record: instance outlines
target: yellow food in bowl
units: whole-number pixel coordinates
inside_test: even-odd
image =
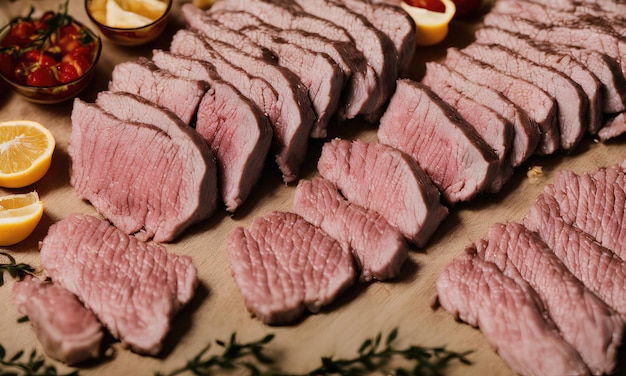
[[[106,26],[118,28],[127,28],[129,29],[142,27],[154,22],[164,15],[168,7],[168,3],[158,0],[93,0],[89,5],[89,11],[93,18]]]

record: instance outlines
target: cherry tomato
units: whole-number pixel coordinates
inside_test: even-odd
[[[414,7],[424,8],[430,11],[443,13],[445,10],[445,5],[441,1],[437,0],[402,0],[407,4]]]
[[[83,54],[77,53],[72,52],[72,53],[64,55],[60,61],[73,65],[80,77],[88,70],[91,64],[90,60]]]
[[[77,79],[80,77],[74,65],[66,62],[61,62],[57,67],[58,76],[61,83],[67,83]]]
[[[21,63],[27,66],[31,66],[36,64],[42,66],[47,66],[47,67],[56,65],[57,61],[51,55],[35,50],[29,50],[24,53],[20,59]]]
[[[11,46],[15,46],[22,47],[28,45],[31,41],[31,36],[35,33],[36,29],[35,25],[29,21],[22,21],[20,20],[13,26],[6,37],[2,41],[1,45],[5,47]]]
[[[26,79],[26,84],[32,86],[51,86],[58,85],[59,83],[54,74],[52,67],[44,66],[40,66],[29,73]]]

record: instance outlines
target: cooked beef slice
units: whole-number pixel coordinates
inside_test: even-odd
[[[387,35],[394,44],[397,56],[398,66],[398,74],[401,76],[407,76],[410,70],[413,57],[416,45],[416,28],[415,21],[410,17],[408,13],[398,6],[384,3],[378,3],[368,0],[341,0],[341,3],[351,10],[361,15],[371,22],[373,26],[380,30]]]
[[[600,375],[614,373],[617,363],[617,349],[621,343],[624,326],[624,318],[607,305],[583,285],[565,266],[536,233],[532,232],[518,222],[494,223],[485,239],[476,243],[477,254],[487,262],[493,262],[505,275],[515,279],[520,277],[527,281],[544,303],[548,313],[559,329],[564,339],[573,345],[593,374]]]
[[[589,132],[595,135],[601,127],[603,114],[602,105],[604,99],[602,84],[599,80],[588,68],[568,54],[559,52],[546,43],[536,43],[531,39],[519,33],[513,33],[501,28],[489,27],[482,27],[475,33],[476,39],[480,44],[494,44],[501,45],[537,64],[544,65],[562,73],[578,84],[586,96],[588,105],[587,117],[585,121]]]
[[[614,59],[619,64],[622,74],[626,74],[626,38],[620,35],[610,28],[594,23],[588,23],[582,22],[569,25],[553,25],[543,22],[530,21],[521,17],[498,13],[489,13],[484,20],[486,26],[499,26],[515,32],[526,34],[538,41],[547,42],[558,44],[571,45],[589,49],[606,54]]]
[[[623,171],[616,167],[607,167],[592,173],[576,174],[571,171],[563,170],[557,171],[553,183],[545,187],[544,192],[555,198],[558,203],[562,217],[566,223],[571,224],[594,237],[598,242],[618,255],[621,259],[626,260],[626,198],[625,185],[626,179]]]
[[[127,234],[135,234],[142,240],[152,239],[157,242],[172,241],[190,226],[211,216],[215,211],[218,197],[216,170],[211,151],[198,134],[169,111],[155,106],[139,97],[126,93],[102,101],[107,108],[125,118],[120,118],[106,111],[98,105],[75,100],[71,116],[72,126],[68,149],[72,164],[70,181],[78,197],[89,201],[103,215]],[[152,123],[138,123],[130,118]]]
[[[447,202],[452,205],[460,201],[468,201],[490,185],[498,170],[498,157],[494,152],[478,134],[475,129],[452,108],[425,85],[408,79],[401,79],[382,119],[377,133],[379,142],[397,148],[416,160],[420,167],[426,172]]]
[[[72,365],[96,358],[100,355],[103,336],[102,326],[91,311],[84,307],[74,294],[59,285],[38,280],[34,278],[27,278],[14,284],[13,289],[14,301],[20,314],[26,315],[44,351],[47,355],[68,365]]]
[[[408,255],[408,246],[403,235],[399,231],[389,224],[385,218],[376,212],[346,200],[340,193],[335,184],[326,179],[320,177],[316,177],[310,180],[303,179],[299,181],[294,196],[293,208],[294,212],[321,229],[338,241],[346,249],[350,249],[353,254],[360,273],[360,280],[364,282],[374,280],[385,280],[397,277],[400,273],[402,266]]]
[[[574,12],[578,14],[587,14],[592,11],[594,15],[610,17],[615,20],[626,21],[626,6],[621,1],[607,0],[586,0],[582,1],[566,0],[555,0],[550,2],[545,2],[545,5],[549,6],[554,9],[565,11]]]
[[[279,37],[255,27],[248,27],[239,31],[232,29],[207,15],[207,14],[191,4],[186,4],[181,8],[188,24],[206,36],[236,46],[241,38],[262,47],[270,51],[276,56],[278,64],[288,69],[296,75],[305,86],[316,116],[310,135],[315,138],[326,138],[326,129],[339,104],[344,77],[340,68],[326,54],[320,54],[293,44]]]
[[[321,176],[334,183],[348,201],[377,212],[402,233],[410,241],[419,247],[423,247],[448,213],[447,208],[440,203],[440,195],[430,179],[417,163],[406,154],[389,146],[375,142],[370,143],[360,140],[348,141],[350,140],[333,139],[323,145],[317,168]]]
[[[606,121],[602,129],[598,132],[598,137],[601,141],[605,141],[616,137],[626,133],[626,112],[622,112]]]
[[[162,51],[154,51],[152,59],[156,65],[180,77],[205,81],[209,83],[211,88],[205,95],[199,105],[195,129],[209,145],[216,159],[219,190],[227,211],[234,212],[247,198],[261,175],[271,143],[273,132],[268,120],[256,105],[240,93],[234,86],[220,78],[213,66],[199,60]]]
[[[623,260],[609,250],[599,244],[588,234],[564,221],[561,215],[558,202],[553,197],[542,193],[537,199],[524,218],[524,225],[529,229],[538,233],[544,241],[569,270],[573,274],[589,289],[618,312],[626,314],[626,266]]]
[[[509,158],[513,167],[519,166],[532,155],[535,151],[540,139],[540,133],[538,124],[530,118],[526,112],[501,93],[493,89],[470,80],[457,71],[451,69],[445,65],[435,62],[426,62],[426,71],[421,81],[435,91],[445,89],[448,85],[464,95],[473,99],[479,104],[491,108],[511,123],[514,130],[514,135]]]
[[[321,18],[342,26],[347,30],[353,39],[356,46],[364,55],[369,65],[375,70],[378,80],[378,84],[373,94],[367,104],[367,111],[366,116],[371,119],[377,119],[384,110],[384,106],[393,93],[398,75],[398,62],[393,42],[386,35],[376,28],[364,17],[350,10],[339,1],[333,0],[294,0],[304,11]]]
[[[350,43],[356,46],[355,41],[345,28],[330,21],[312,15],[297,8],[290,2],[278,2],[271,0],[230,0],[218,2],[211,7],[209,13],[227,10],[248,12],[252,13],[263,21],[273,26],[287,30],[293,29],[305,31],[312,34],[321,36],[333,41]],[[340,117],[350,119],[360,114],[368,114],[371,109],[371,103],[377,101],[380,83],[378,75],[365,56],[365,52],[355,48],[365,61],[366,65],[361,65],[365,70],[354,71],[350,95],[344,101],[340,110]]]
[[[154,103],[172,110],[185,124],[191,124],[201,99],[208,88],[206,84],[195,80],[190,80],[177,77],[165,71],[161,70],[148,59],[141,57],[136,60],[120,63],[115,66],[112,73],[112,78],[109,84],[109,90],[127,92],[138,95]],[[172,100],[173,96],[177,100]]]
[[[461,117],[467,121],[496,154],[498,158],[498,170],[494,178],[486,190],[490,192],[498,192],[513,174],[513,167],[509,158],[514,132],[512,125],[495,111],[475,101],[473,97],[468,97],[451,86],[443,83],[432,86],[427,86],[438,96],[456,110]]]
[[[489,64],[470,56],[455,48],[448,48],[445,63],[450,68],[462,73],[467,78],[477,83],[483,84],[503,94],[522,109],[539,125],[541,136],[540,142],[535,151],[538,155],[546,155],[554,153],[560,145],[557,114],[558,108],[554,98],[537,86],[525,80],[509,75]],[[484,80],[487,76],[490,80]]]
[[[281,78],[267,75],[261,77],[252,75],[251,72],[230,63],[230,61],[219,53],[200,35],[190,30],[181,29],[174,36],[170,46],[170,52],[203,60],[212,64],[223,79],[237,88],[242,94],[250,99],[267,115],[273,130],[273,151],[278,166],[285,182],[291,182],[295,180],[308,146],[308,137],[314,118],[308,97],[301,98],[307,110],[303,110],[300,105],[292,102],[301,96],[295,97],[283,91],[289,91],[289,87],[283,87],[280,93],[266,80],[272,80],[277,85],[285,81]]]
[[[493,263],[487,262],[477,256],[475,246],[470,246],[463,255],[459,256],[446,266],[438,277],[436,283],[439,304],[456,318],[480,329],[488,342],[514,372],[524,375],[542,376],[551,374],[560,375],[588,375],[589,371],[575,349],[561,337],[558,330],[546,313],[543,304],[535,291],[524,280],[515,280],[506,276]]]
[[[270,211],[262,217],[258,217],[246,228],[238,227],[231,233],[228,243],[228,250],[231,270],[248,310],[263,322],[270,325],[289,324],[301,317],[306,310],[316,314],[324,306],[330,303],[342,292],[354,283],[355,276],[352,255],[330,236],[301,217],[293,213]]]
[[[509,75],[523,79],[534,84],[545,91],[555,100],[558,107],[557,115],[560,146],[563,150],[570,151],[576,148],[587,131],[588,114],[589,106],[588,99],[580,86],[564,74],[552,68],[535,63],[528,59],[505,47],[497,44],[489,44],[473,43],[461,51],[466,54],[478,60],[491,65],[495,68]]]
[[[170,327],[170,321],[181,308],[192,299],[197,283],[197,271],[189,256],[169,254],[163,246],[153,242],[143,242],[121,231],[106,221],[93,216],[74,213],[51,226],[41,245],[41,262],[47,276],[77,296],[97,317],[106,327],[112,335],[120,340],[123,345],[140,354],[158,355]]]

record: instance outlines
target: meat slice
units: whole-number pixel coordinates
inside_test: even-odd
[[[294,82],[285,83],[286,77],[282,76],[283,71],[276,77],[267,74],[260,76],[252,75],[252,70],[245,70],[230,63],[232,59],[224,57],[219,53],[200,35],[190,30],[181,29],[174,35],[170,47],[172,53],[178,54],[203,60],[212,64],[223,79],[232,84],[245,96],[252,100],[268,117],[273,128],[273,151],[278,166],[285,182],[291,182],[295,180],[308,146],[308,138],[314,118],[309,99],[303,91],[303,87],[296,88],[291,86]],[[267,80],[271,80],[276,84],[286,84],[279,93]],[[291,89],[295,89],[299,92],[296,97]],[[275,72],[274,68],[268,68]]]
[[[476,244],[478,256],[489,262],[493,262],[506,275],[513,278],[520,276],[533,288],[544,303],[548,312],[563,336],[578,352],[593,374],[610,374],[615,370],[617,363],[617,350],[621,343],[624,326],[624,319],[584,286],[565,266],[536,233],[532,232],[519,223],[509,222],[505,224],[498,223],[492,226],[485,240]]]
[[[351,202],[377,212],[402,233],[408,239],[419,247],[423,247],[448,213],[447,208],[441,204],[439,193],[431,181],[418,164],[407,155],[389,146],[377,142],[370,143],[359,140],[350,141],[348,140],[334,139],[324,144],[317,168],[321,176],[334,183],[346,198]]]
[[[229,237],[228,248],[231,270],[248,310],[265,323],[270,325],[289,324],[302,316],[305,310],[316,313],[324,306],[330,303],[343,291],[354,283],[355,275],[351,253],[324,232],[294,213],[272,211],[255,219],[247,228],[237,227]]]
[[[179,117],[185,124],[191,124],[197,111],[198,106],[208,87],[206,83],[180,78],[160,69],[146,58],[140,56],[137,60],[119,63],[114,67],[109,85],[109,90],[127,92],[138,95],[156,104],[169,109]],[[173,95],[178,100],[172,100]]]
[[[513,167],[509,158],[514,132],[512,125],[505,119],[495,111],[477,102],[472,98],[465,95],[452,86],[443,83],[432,86],[427,86],[444,101],[457,110],[458,114],[469,123],[496,154],[498,158],[498,170],[493,180],[486,190],[490,192],[498,192],[513,174]]]
[[[586,120],[588,131],[595,135],[602,125],[603,110],[602,105],[604,100],[601,82],[588,68],[568,54],[559,52],[546,43],[536,43],[529,38],[519,33],[513,33],[503,29],[492,27],[482,27],[475,33],[476,39],[480,44],[496,44],[501,45],[528,59],[536,64],[545,65],[562,73],[578,84],[584,92],[588,105],[588,115]]]
[[[625,184],[626,180],[624,172],[617,167],[607,167],[592,173],[586,173],[578,175],[571,171],[564,170],[558,171],[552,184],[545,187],[544,192],[554,197],[559,204],[561,214],[566,223],[571,224],[594,237],[598,242],[618,255],[621,259],[626,260],[626,199]]]
[[[197,271],[189,256],[168,254],[164,246],[152,242],[146,243],[124,233],[107,222],[90,215],[72,214],[51,226],[41,245],[41,261],[46,274],[75,295],[89,308],[106,327],[113,336],[121,340],[122,344],[141,354],[158,355],[170,327],[170,321],[181,308],[192,299],[197,283]]]
[[[479,328],[487,340],[512,370],[519,374],[540,376],[549,374],[568,375],[588,375],[589,371],[574,348],[561,337],[553,322],[548,318],[543,305],[536,292],[525,282],[507,277],[493,263],[487,262],[477,256],[475,246],[470,246],[463,255],[459,256],[446,266],[437,279],[436,284],[439,304],[454,316],[472,326]]]
[[[55,359],[70,365],[74,365],[88,360],[97,358],[100,354],[103,335],[102,327],[92,312],[85,308],[75,295],[59,285],[41,281],[34,278],[28,278],[14,284],[13,289],[14,300],[21,314],[26,315],[39,340],[46,354]]]
[[[501,93],[481,84],[472,81],[458,72],[442,64],[435,62],[427,62],[425,75],[420,81],[435,91],[444,90],[448,86],[455,89],[464,95],[473,99],[478,103],[495,111],[511,123],[514,129],[514,136],[510,153],[510,162],[513,167],[517,167],[530,157],[535,151],[540,139],[539,125],[531,119],[526,112]]]
[[[595,15],[602,15],[617,20],[626,21],[626,6],[622,1],[606,0],[586,0],[582,1],[564,0],[556,0],[549,2],[545,2],[545,4],[553,9],[578,13],[588,14],[590,10],[593,11]],[[587,8],[581,12],[581,8]]]
[[[524,225],[529,229],[538,233],[544,241],[569,270],[573,274],[589,289],[619,313],[626,314],[626,266],[623,260],[613,253],[596,242],[590,235],[571,225],[566,223],[561,216],[558,202],[552,197],[546,194],[541,194],[524,218]]]
[[[398,66],[398,74],[405,77],[409,72],[416,45],[416,28],[415,21],[399,6],[383,3],[376,3],[370,0],[341,0],[341,3],[351,10],[361,15],[367,19],[377,28],[387,35],[394,44],[397,56]]]
[[[230,0],[218,2],[211,7],[210,13],[227,10],[248,12],[252,13],[263,21],[273,26],[287,30],[292,29],[305,31],[309,33],[319,35],[330,40],[355,44],[354,39],[345,28],[335,23],[303,11],[290,2],[267,0]],[[340,117],[350,119],[360,114],[366,114],[371,112],[371,103],[378,101],[378,97],[380,83],[377,73],[366,57],[365,52],[357,49],[366,61],[364,72],[358,71],[354,74],[349,98],[343,104],[340,110]]]
[[[203,61],[173,54],[162,50],[153,51],[152,61],[158,66],[180,77],[208,82],[211,88],[200,103],[198,110],[195,129],[209,145],[216,159],[219,189],[227,211],[234,212],[247,198],[260,177],[271,143],[273,131],[267,118],[253,102],[243,96],[234,86],[220,78],[214,67]]]
[[[603,127],[598,133],[598,137],[601,141],[605,141],[623,134],[626,133],[626,111],[611,118],[605,123]]]
[[[344,78],[339,67],[328,57],[289,43],[285,40],[256,28],[250,27],[240,32],[232,29],[210,17],[204,12],[191,4],[185,4],[182,8],[183,15],[190,26],[206,36],[237,47],[244,40],[257,46],[261,50],[266,49],[276,56],[277,63],[294,73],[305,86],[316,116],[310,135],[315,138],[326,138],[326,129],[332,116],[338,108]],[[260,58],[264,56],[252,55]],[[241,49],[244,53],[247,50]]]
[[[408,255],[408,246],[402,234],[388,223],[386,219],[376,212],[347,201],[340,193],[335,184],[323,178],[316,177],[311,180],[302,179],[298,184],[294,197],[294,212],[321,229],[340,242],[343,247],[352,251],[360,271],[360,280],[365,282],[374,279],[381,281],[397,277],[400,273],[402,266]]]
[[[432,180],[448,203],[454,204],[460,201],[468,201],[490,185],[498,169],[498,157],[478,134],[458,113],[423,84],[407,79],[401,79],[382,119],[377,134],[380,142],[401,150],[417,161]]]
[[[111,97],[100,102],[120,117],[111,114],[98,105],[76,100],[71,114],[72,128],[69,141],[68,152],[72,162],[70,182],[79,198],[89,200],[97,210],[124,232],[134,234],[143,240],[152,239],[157,242],[172,241],[190,226],[211,216],[216,209],[218,197],[216,169],[210,149],[198,134],[169,111],[158,107],[137,96],[128,93]],[[143,119],[141,124],[131,119]]]

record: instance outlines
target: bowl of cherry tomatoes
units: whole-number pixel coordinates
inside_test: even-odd
[[[68,15],[67,6],[58,12],[49,11],[38,17],[33,17],[32,12],[27,16],[14,19],[7,25],[0,29],[0,77],[14,90],[32,102],[45,104],[63,102],[74,97],[87,87],[93,77],[96,64],[100,56],[102,46],[100,38],[88,28]]]

